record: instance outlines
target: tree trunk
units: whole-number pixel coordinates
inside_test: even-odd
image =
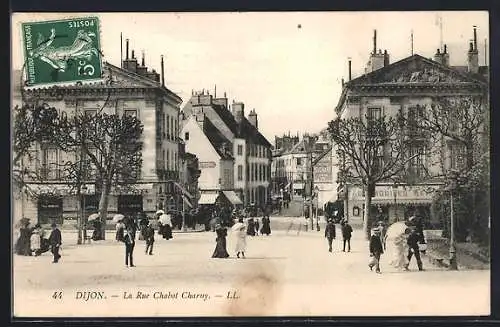
[[[99,213],[101,224],[101,239],[103,240],[105,239],[105,235],[107,219],[108,200],[109,200],[110,187],[109,182],[108,184],[106,180],[103,180],[102,185],[100,202],[99,203]]]
[[[363,219],[363,232],[365,236],[365,239],[368,240],[370,236],[370,223],[371,225],[370,217],[370,212],[372,200],[374,186],[373,183],[368,183],[366,187],[365,193],[365,197],[364,201],[365,205]]]

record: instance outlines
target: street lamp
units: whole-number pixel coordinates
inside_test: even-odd
[[[394,202],[395,216],[395,220],[396,222],[399,221],[398,214],[397,197],[397,192],[399,184],[398,181],[394,181],[393,185],[392,185],[394,197]]]
[[[454,171],[451,171],[451,182],[447,188],[450,193],[450,246],[449,250],[450,260],[449,270],[458,270],[456,254],[455,237],[455,233],[454,200],[454,193],[457,187],[457,182],[458,172]]]
[[[82,239],[85,239],[86,239],[86,229],[82,228],[84,227],[85,211],[85,195],[87,191],[87,187],[84,183],[80,188],[80,199],[81,209],[79,214],[78,229],[77,244],[82,244]],[[83,234],[83,238],[82,238],[82,234]]]

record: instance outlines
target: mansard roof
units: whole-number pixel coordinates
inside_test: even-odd
[[[222,159],[233,159],[229,149],[232,149],[232,145],[231,141],[226,138],[210,121],[207,117],[204,117],[203,126],[203,131],[206,136],[214,148]],[[224,146],[225,146],[227,150],[224,150]]]

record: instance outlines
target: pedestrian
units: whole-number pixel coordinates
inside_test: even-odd
[[[61,257],[59,253],[60,247],[62,243],[62,238],[60,230],[58,228],[56,223],[52,223],[51,225],[52,231],[49,238],[49,242],[51,247],[51,251],[53,255],[53,263],[58,263],[58,262]]]
[[[343,240],[343,250],[341,251],[345,252],[346,245],[347,243],[347,252],[349,252],[351,251],[351,247],[350,242],[353,230],[351,226],[346,220],[342,220],[341,227],[342,234]]]
[[[309,222],[309,218],[308,216],[304,216],[304,220],[303,223],[306,233],[308,230]]]
[[[32,229],[30,225],[30,220],[27,218],[23,218],[20,227],[19,232],[19,236],[16,245],[16,253],[19,255],[27,256],[31,256],[31,251],[30,240],[32,232]]]
[[[255,230],[255,235],[259,236],[257,235],[259,235],[259,231],[260,225],[258,218],[255,218],[254,224]]]
[[[116,231],[116,235],[115,237],[116,241],[123,242],[124,240],[124,235],[125,225],[122,219],[120,222],[119,220],[115,227]]]
[[[328,241],[329,248],[329,252],[331,252],[333,251],[332,246],[333,239],[337,238],[336,237],[336,227],[333,221],[333,219],[329,218],[327,222],[327,224],[325,228],[325,237]]]
[[[243,258],[245,258],[246,245],[247,245],[246,239],[247,235],[246,231],[246,227],[243,221],[243,218],[239,218],[237,223],[232,227],[232,229],[235,233],[236,243],[235,250],[237,258],[240,258],[240,254],[241,252]]]
[[[129,219],[125,222],[124,240],[125,246],[125,261],[126,267],[136,267],[133,263],[133,253],[135,245],[135,235],[136,231],[134,222]]]
[[[41,226],[39,230],[40,238],[40,249],[34,254],[37,256],[38,256],[50,250],[50,244],[46,230],[42,227]]]
[[[91,239],[94,241],[97,241],[102,239],[101,234],[101,228],[102,224],[99,218],[95,219],[92,223],[93,225],[93,231]]]
[[[163,230],[162,233],[164,239],[168,240],[173,238],[172,231],[172,220],[170,212],[169,214],[163,214],[162,217]]]
[[[419,233],[416,228],[411,228],[411,232],[410,230],[407,240],[408,248],[407,262],[404,270],[408,270],[409,264],[411,260],[412,257],[415,256],[417,263],[417,264],[419,271],[423,271],[423,265],[421,260],[419,246],[418,244],[420,240],[420,236]]]
[[[153,255],[154,234],[154,229],[150,223],[148,223],[148,225],[144,227],[143,232],[144,239],[146,242],[146,251],[145,249],[146,254]]]
[[[373,266],[377,267],[376,268],[376,273],[381,273],[380,268],[380,258],[382,253],[383,255],[383,248],[381,238],[381,232],[380,228],[377,228],[373,229],[372,234],[370,238],[369,248],[370,254],[371,259],[369,264],[370,270],[373,270]]]
[[[269,216],[266,216],[262,218],[262,221],[261,234],[266,234],[268,237],[271,233],[270,222],[270,220]]]
[[[249,218],[247,224],[248,224],[247,229],[247,235],[251,236],[255,236],[255,223],[253,218]]]
[[[41,248],[41,225],[38,223],[34,226],[30,239],[31,253],[36,256],[38,256]]]
[[[227,251],[226,245],[227,229],[222,226],[220,223],[216,224],[215,229],[217,235],[216,240],[216,247],[213,253],[212,258],[227,258],[229,257],[229,253]]]

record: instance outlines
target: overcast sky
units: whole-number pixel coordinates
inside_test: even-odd
[[[373,29],[377,29],[377,48],[389,51],[391,63],[410,56],[411,47],[410,36],[413,29],[414,41],[414,52],[431,58],[441,43],[438,12],[280,12],[271,13],[100,13],[103,60],[120,65],[120,33],[130,40],[130,48],[140,60],[141,51],[145,50],[146,66],[160,70],[160,54],[165,56],[165,79],[167,87],[176,93],[185,101],[189,100],[192,90],[208,89],[212,95],[216,84],[218,97],[226,91],[230,102],[234,100],[245,102],[246,114],[253,108],[257,110],[260,131],[273,143],[274,137],[290,131],[294,134],[307,131],[316,132],[327,126],[327,122],[334,118],[334,109],[341,91],[341,77],[347,78],[347,58],[352,57],[353,78],[361,74],[372,50]],[[468,43],[473,37],[473,24],[478,27],[479,64],[484,65],[484,43],[489,31],[487,12],[440,12],[442,24],[442,38],[449,48],[451,65],[466,65]],[[15,70],[22,67],[23,58],[20,22],[58,19],[97,14],[32,14],[20,13],[12,17],[12,65]]]

